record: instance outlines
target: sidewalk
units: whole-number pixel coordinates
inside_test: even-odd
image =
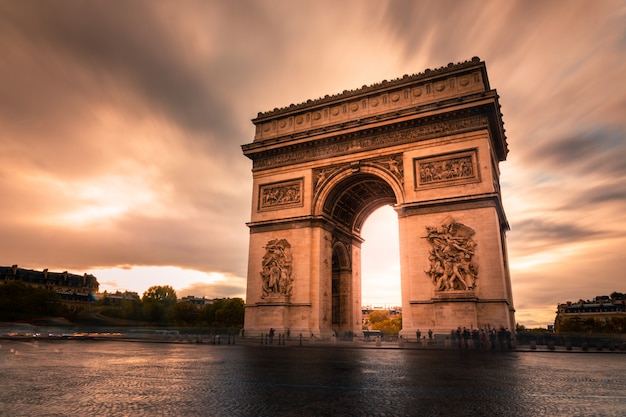
[[[234,344],[251,345],[280,348],[285,347],[323,347],[349,349],[397,349],[420,350],[444,350],[506,352],[512,351],[523,352],[543,352],[566,353],[626,353],[626,346],[616,346],[612,348],[604,348],[573,346],[570,349],[565,346],[537,345],[531,345],[527,344],[514,346],[512,349],[497,349],[486,348],[476,349],[471,347],[465,348],[460,348],[457,346],[452,346],[448,343],[436,343],[435,340],[418,343],[414,341],[366,341],[356,338],[352,341],[339,340],[333,341],[328,339],[324,340],[313,338],[292,338],[281,340],[276,338],[271,342],[258,337],[254,338],[243,338],[237,337]]]

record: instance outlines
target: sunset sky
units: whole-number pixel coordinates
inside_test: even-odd
[[[486,62],[490,83],[499,93],[510,152],[501,166],[502,197],[511,228],[507,236],[517,322],[531,327],[553,323],[557,303],[626,291],[626,7],[625,1],[582,0],[470,1],[333,1],[134,1],[0,1],[0,265],[95,274],[103,291],[128,290],[143,293],[150,285],[172,285],[180,296],[232,297],[245,295],[252,179],[251,164],[239,147],[253,141],[254,127],[250,120],[262,112],[466,60],[477,56]],[[376,212],[364,227],[363,303],[380,305],[400,303],[400,285],[395,212],[389,206]]]

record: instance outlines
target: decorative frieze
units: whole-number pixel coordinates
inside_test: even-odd
[[[418,125],[409,129],[397,129],[367,136],[356,137],[334,142],[322,142],[313,147],[309,146],[300,148],[285,149],[276,154],[260,155],[254,158],[253,166],[255,170],[321,159],[397,145],[410,143],[431,138],[445,136],[486,127],[488,126],[488,118],[483,115],[475,115],[462,118]]]
[[[480,181],[479,172],[477,161],[477,151],[474,149],[468,151],[425,158],[415,159],[415,189],[443,186],[454,185]]]
[[[264,184],[259,186],[259,197],[258,210],[270,210],[301,206],[303,203],[303,178],[293,180],[269,184]]]

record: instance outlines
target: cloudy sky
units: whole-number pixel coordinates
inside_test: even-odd
[[[486,62],[491,86],[499,91],[510,150],[508,160],[501,164],[502,194],[511,229],[508,240],[517,321],[528,326],[551,324],[557,303],[626,290],[624,263],[626,237],[626,4],[622,1],[459,1],[287,1],[22,1],[0,0],[0,265],[95,274],[104,290],[144,291],[151,285],[171,285],[182,295],[215,297],[244,296],[251,195],[251,162],[242,155],[240,146],[253,140],[256,113],[426,70],[479,57]],[[364,302],[379,305],[400,303],[399,271],[394,211],[385,207],[374,214],[365,227]]]

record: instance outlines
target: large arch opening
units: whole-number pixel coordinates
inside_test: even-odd
[[[379,208],[371,214],[364,224],[362,235],[364,242],[362,246],[361,279],[362,306],[374,308],[383,307],[388,308],[401,306],[401,285],[399,243],[398,216],[392,206],[387,205]]]
[[[393,187],[384,179],[372,172],[360,172],[351,173],[333,184],[323,201],[322,209],[324,216],[330,219],[334,226],[332,256],[332,266],[330,279],[331,297],[330,313],[332,330],[340,335],[348,331],[361,330],[361,310],[363,305],[362,282],[362,258],[361,249],[364,238],[362,234],[363,226],[373,213],[385,206],[394,213],[390,206],[397,203],[398,199]],[[397,217],[391,235],[388,239],[397,239],[391,247],[398,248]],[[383,234],[382,229],[377,229],[369,236],[375,243],[377,234]],[[392,258],[398,264],[394,267],[399,271],[398,255]],[[375,227],[378,223],[377,215],[373,223]],[[377,254],[376,258],[389,262],[389,259],[380,258]],[[383,209],[383,218],[389,212]],[[373,242],[372,247],[377,247]],[[375,271],[373,275],[378,275]]]
[[[361,230],[365,221],[374,211],[382,206],[396,204],[397,200],[396,194],[390,184],[378,176],[371,173],[364,172],[350,175],[334,186],[323,203],[323,212],[332,219],[334,223],[348,233],[360,238]]]

